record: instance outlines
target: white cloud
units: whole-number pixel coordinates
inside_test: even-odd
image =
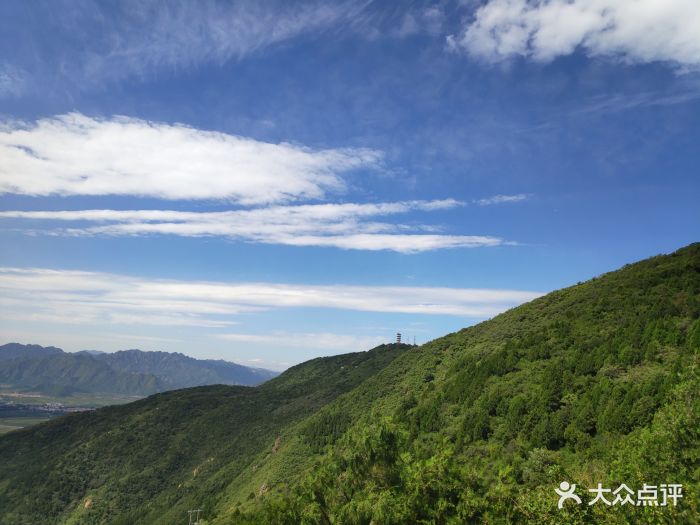
[[[97,226],[77,226],[69,228],[47,230],[51,234],[74,235],[136,235],[165,234],[189,237],[216,236],[256,243],[302,246],[322,246],[361,250],[391,250],[404,253],[411,253],[444,248],[497,246],[505,243],[497,237],[473,235],[447,235],[432,233],[437,228],[427,225],[405,225],[379,221],[374,218],[419,211],[432,211],[453,208],[464,204],[452,199],[443,200],[364,204],[351,203],[269,207],[221,212],[189,212],[160,210],[5,211],[0,213],[0,218],[12,218],[101,223]],[[491,199],[512,200],[522,200],[517,196],[498,196]]]
[[[696,0],[490,0],[476,11],[473,18],[460,34],[448,36],[448,46],[454,49],[464,49],[473,56],[492,61],[499,61],[518,55],[541,61],[549,61],[559,56],[568,55],[580,47],[590,56],[612,56],[631,62],[667,61],[683,67],[696,68],[700,65],[700,3]]]
[[[207,328],[220,328],[235,324],[238,314],[285,308],[323,308],[371,312],[458,316],[469,318],[486,318],[541,295],[537,292],[513,290],[425,287],[322,285],[297,285],[274,283],[237,283],[149,279],[107,273],[42,269],[0,268],[0,316],[6,324],[15,321],[24,321],[65,325],[122,325],[197,326]]]
[[[479,199],[475,201],[478,205],[482,206],[486,206],[496,204],[519,202],[527,199],[531,196],[527,194],[516,194],[514,195],[497,195],[490,197]]]
[[[383,203],[361,203],[324,204],[289,206],[276,206],[220,212],[189,212],[166,210],[108,210],[44,211],[1,211],[0,217],[10,218],[38,219],[68,221],[121,222],[166,222],[243,223],[272,224],[276,228],[290,226],[309,228],[309,222],[322,223],[376,216],[384,216],[405,213],[411,211],[430,211],[448,209],[463,205],[460,201],[452,199],[427,201],[403,201]]]
[[[126,195],[167,199],[219,199],[248,204],[281,202],[299,199],[322,199],[329,192],[343,191],[344,185],[341,174],[355,169],[376,167],[381,159],[380,152],[367,149],[338,149],[316,150],[287,143],[273,144],[233,135],[196,129],[178,124],[164,124],[123,117],[99,120],[76,113],[43,119],[33,125],[11,122],[0,126],[0,192],[33,195]]]
[[[391,250],[404,253],[413,253],[448,248],[471,248],[503,245],[503,240],[494,237],[482,236],[462,236],[419,234],[352,234],[339,236],[320,236],[316,235],[296,236],[286,240],[285,244],[300,246],[327,246],[345,249],[368,250]]]

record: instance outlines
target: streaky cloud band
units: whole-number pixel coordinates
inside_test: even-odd
[[[301,308],[319,308],[373,312],[427,315],[447,315],[477,319],[490,317],[512,307],[540,296],[539,292],[515,290],[466,288],[295,284],[254,282],[223,282],[153,279],[108,273],[38,268],[5,268],[0,268],[0,311],[4,320],[86,325],[111,324],[123,325],[148,324],[164,326],[188,325],[216,329],[237,324],[237,315],[276,309]]]
[[[82,236],[121,236],[174,235],[184,237],[222,237],[251,243],[299,246],[333,247],[343,249],[379,251],[388,250],[403,253],[414,253],[447,248],[472,248],[497,246],[510,243],[500,238],[486,235],[450,235],[439,233],[440,227],[422,224],[403,224],[377,220],[376,218],[412,212],[427,212],[449,209],[465,205],[453,199],[426,201],[409,201],[382,203],[356,203],[283,206],[215,212],[196,212],[169,210],[88,210],[66,211],[0,211],[0,219],[46,220],[77,223],[67,228],[50,227],[43,230],[29,230],[55,235]]]

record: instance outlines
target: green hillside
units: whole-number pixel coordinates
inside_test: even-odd
[[[217,495],[228,482],[250,466],[251,457],[264,452],[270,453],[281,429],[315,412],[341,394],[353,388],[385,366],[407,349],[408,345],[387,345],[368,352],[316,359],[290,369],[282,375],[258,387],[218,386],[193,388],[159,394],[137,402],[69,416],[29,429],[12,433],[0,439],[0,521],[3,525],[55,523],[178,523],[188,508],[198,504],[213,508]]]
[[[655,257],[548,295],[475,326],[417,347],[387,348],[307,362],[258,387],[204,387],[158,395],[127,405],[68,417],[0,438],[0,524],[79,523],[187,524],[187,508],[204,508],[205,524],[262,523],[700,523],[700,379],[697,366],[700,349],[700,243],[670,255]],[[676,507],[613,507],[591,504],[588,492],[599,483],[610,488],[682,483],[684,495]],[[556,488],[562,480],[577,484],[584,504],[557,509]]]
[[[700,344],[700,245],[696,244],[671,255],[653,258],[568,289],[555,292],[479,325],[448,336],[407,353],[382,372],[317,414],[307,429],[308,443],[331,443],[309,471],[289,486],[282,483],[249,506],[244,502],[237,522],[264,523],[441,523],[445,522],[512,523],[700,523],[698,496],[700,488],[700,386],[697,367]],[[557,510],[554,489],[564,479],[583,487],[655,484],[682,483],[688,495],[677,508],[610,509],[604,506],[584,506]],[[340,415],[353,422],[342,435],[327,432],[322,422]],[[212,523],[228,523],[226,517]]]

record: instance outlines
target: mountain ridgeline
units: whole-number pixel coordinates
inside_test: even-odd
[[[302,364],[257,387],[201,387],[160,394],[132,403],[69,416],[0,437],[0,524],[187,524],[187,510],[200,508],[206,525],[280,523],[336,524],[471,523],[700,523],[700,362],[700,244],[694,244],[669,255],[658,256],[540,298],[477,325],[417,347],[388,345],[366,352],[313,360]],[[656,507],[589,505],[592,495],[586,490],[600,483],[605,487],[682,484],[685,496],[674,505]],[[577,485],[582,502],[558,509],[555,490],[563,480]]]
[[[113,353],[105,353],[94,356],[99,360],[103,361],[115,370],[123,372],[155,375],[173,388],[184,388],[211,384],[242,385],[250,386],[259,384],[279,374],[275,372],[260,368],[249,367],[222,360],[201,360],[192,358],[179,353],[172,353],[156,351],[145,352],[137,350],[126,350]]]
[[[0,346],[0,362],[15,359],[25,359],[40,358],[64,354],[63,350],[52,346],[48,347],[32,344],[26,345],[15,343],[11,343]]]
[[[112,353],[90,352],[67,353],[58,348],[10,343],[0,347],[0,384],[19,390],[40,392],[50,395],[60,396],[76,394],[104,393],[134,395],[147,395],[173,389],[215,384],[242,385],[256,385],[278,374],[269,370],[248,367],[224,361],[210,360],[198,360],[178,353],[152,352],[129,350]]]

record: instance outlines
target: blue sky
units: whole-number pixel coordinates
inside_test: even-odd
[[[698,240],[700,189],[700,3],[684,0],[564,0],[456,2],[2,2],[0,17],[0,340],[59,345],[67,350],[135,348],[175,351],[278,369],[320,355],[367,349],[401,332],[420,343],[487,318],[539,295]]]

